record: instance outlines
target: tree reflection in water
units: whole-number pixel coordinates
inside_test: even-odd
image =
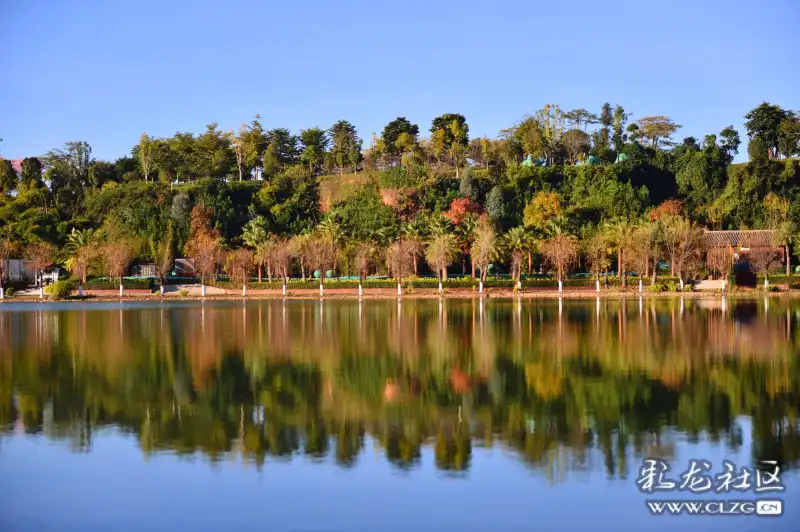
[[[785,300],[762,301],[653,299],[624,301],[598,300],[557,303],[490,300],[388,301],[206,303],[201,306],[172,305],[106,310],[89,305],[54,311],[26,308],[0,311],[0,425],[5,432],[20,431],[68,441],[75,450],[89,451],[97,430],[108,425],[136,435],[144,455],[167,451],[182,454],[202,453],[210,462],[238,456],[261,467],[267,459],[289,459],[302,454],[313,460],[332,458],[344,468],[356,464],[368,438],[381,448],[386,459],[401,469],[419,465],[423,448],[430,445],[438,469],[456,474],[469,469],[473,450],[479,447],[512,449],[522,461],[556,481],[570,471],[601,469],[620,479],[635,473],[641,456],[672,456],[676,444],[684,440],[722,442],[735,449],[752,440],[753,460],[778,459],[785,469],[799,462],[798,414],[800,383],[797,354],[799,305]],[[750,417],[746,434],[739,420]]]

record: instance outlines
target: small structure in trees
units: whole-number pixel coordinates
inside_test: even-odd
[[[730,269],[740,265],[736,273],[736,283],[742,285],[755,285],[751,271],[765,273],[765,285],[768,271],[774,266],[784,263],[785,259],[784,249],[777,241],[776,231],[770,230],[726,230],[724,231],[705,231],[703,235],[703,247],[706,252],[705,261],[708,268],[722,276],[726,276]]]

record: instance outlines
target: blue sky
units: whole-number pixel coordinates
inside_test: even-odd
[[[178,131],[201,132],[210,121],[230,130],[260,114],[265,127],[328,127],[341,117],[354,123],[365,140],[396,116],[407,116],[426,133],[434,116],[453,111],[466,115],[472,136],[492,135],[547,103],[558,103],[565,109],[583,107],[598,113],[603,102],[619,103],[636,117],[663,113],[684,126],[678,136],[703,136],[733,123],[744,139],[743,115],[763,100],[800,110],[800,4],[796,0],[730,1],[608,2],[588,1],[540,2],[406,1],[402,2],[322,1],[263,2],[255,1],[46,1],[3,2],[3,30],[0,34],[0,133],[0,155],[11,158],[41,154],[70,140],[88,140],[97,159],[112,159],[127,154],[142,132],[167,137]]]

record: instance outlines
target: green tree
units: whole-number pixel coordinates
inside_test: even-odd
[[[340,171],[340,175],[344,175],[344,168],[347,163],[352,164],[355,169],[359,161],[356,155],[354,165],[351,157],[355,148],[359,154],[362,140],[358,137],[356,129],[352,124],[345,120],[340,120],[332,126],[329,132],[332,142],[331,153]]]
[[[42,163],[38,158],[34,157],[24,158],[21,164],[21,177],[20,181],[22,185],[29,187],[32,185],[39,186],[43,186],[42,177]]]
[[[745,127],[751,140],[759,139],[759,144],[763,144],[766,148],[769,159],[777,159],[779,154],[779,147],[781,136],[781,125],[784,120],[792,116],[791,112],[783,109],[779,106],[764,102],[744,116],[746,120]]]
[[[383,142],[382,147],[385,153],[389,155],[400,156],[407,146],[399,146],[396,144],[401,135],[405,134],[416,142],[417,137],[419,133],[419,126],[411,123],[404,117],[399,117],[387,124],[384,128],[381,137]]]
[[[263,155],[268,146],[267,136],[260,122],[260,115],[257,114],[248,126],[247,125],[242,133],[243,149],[243,162],[248,175],[253,171],[255,179],[259,179],[263,171]]]
[[[214,122],[206,126],[206,131],[196,139],[193,157],[195,165],[195,177],[210,177],[216,179],[222,179],[231,173],[235,163],[235,157],[228,138],[217,128],[218,124]]]
[[[432,125],[430,129],[434,142],[437,146],[437,157],[441,159],[444,155],[449,155],[452,162],[456,168],[458,178],[458,166],[463,160],[464,155],[469,142],[469,127],[464,116],[459,114],[444,114],[432,120]]]
[[[319,168],[322,162],[328,146],[329,140],[325,131],[318,128],[309,128],[301,132],[299,139],[302,150],[300,158],[308,167],[311,173],[315,174]]]
[[[0,194],[10,195],[17,188],[18,178],[16,170],[10,160],[0,158]]]
[[[614,145],[614,148],[617,153],[622,153],[624,146],[627,141],[627,137],[624,133],[626,124],[628,119],[628,115],[622,106],[618,105],[614,108],[613,123],[613,132],[612,141]]]

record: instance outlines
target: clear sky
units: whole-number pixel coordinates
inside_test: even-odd
[[[552,1],[334,1],[79,0],[0,0],[3,30],[0,34],[0,155],[10,158],[39,155],[70,140],[88,140],[97,159],[112,159],[127,154],[142,132],[167,137],[178,131],[200,132],[213,121],[230,130],[260,114],[265,128],[286,127],[294,131],[313,126],[327,127],[342,117],[355,124],[365,142],[395,116],[408,116],[427,135],[433,117],[449,111],[466,115],[472,136],[492,135],[549,102],[598,112],[605,101],[621,105],[635,117],[664,113],[685,127],[678,134],[700,137],[733,123],[744,139],[743,114],[763,101],[800,110],[800,2],[793,0]]]

